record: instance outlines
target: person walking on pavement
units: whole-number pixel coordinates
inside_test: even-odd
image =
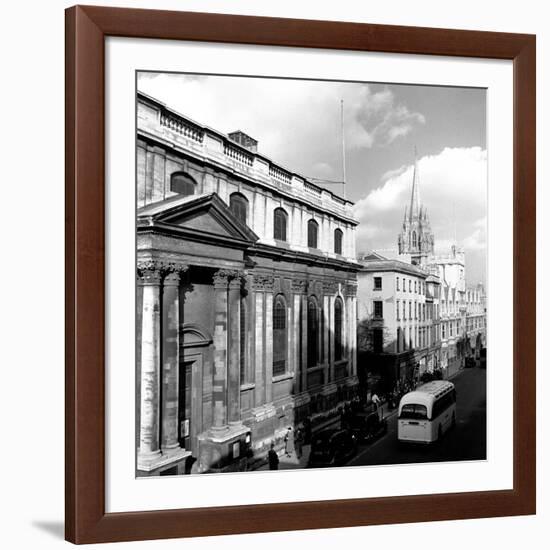
[[[375,407],[375,410],[377,413],[379,417],[381,415],[378,413],[378,409],[379,409],[381,404],[381,400],[380,399],[376,393],[374,393],[372,397],[372,401]]]
[[[274,449],[274,443],[272,443],[270,449],[268,453],[268,457],[269,469],[272,470],[278,470],[279,460],[277,453]]]
[[[294,450],[294,437],[292,433],[292,427],[289,427],[286,434],[284,439],[285,445],[285,453],[287,457],[290,457]]]
[[[297,459],[301,459],[302,455],[303,439],[303,433],[301,429],[296,429],[294,433],[294,444],[296,452]]]

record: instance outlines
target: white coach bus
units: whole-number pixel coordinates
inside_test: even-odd
[[[454,384],[448,381],[437,380],[429,382],[406,394],[401,398],[398,411],[398,440],[405,442],[418,442],[429,443],[439,440],[445,432],[456,424],[456,394]]]

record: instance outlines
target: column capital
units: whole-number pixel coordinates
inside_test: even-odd
[[[182,275],[188,270],[188,266],[184,266],[179,264],[171,266],[164,270],[164,286],[179,286]]]
[[[306,279],[293,279],[291,283],[292,292],[298,294],[305,294],[307,288],[307,284],[308,284]]]
[[[253,280],[252,284],[254,290],[259,291],[263,291],[272,292],[274,285],[274,277],[269,274],[263,274],[253,274]]]
[[[213,278],[214,286],[217,288],[227,288],[231,282],[231,286],[238,285],[240,288],[241,279],[244,275],[244,273],[238,270],[224,269],[220,269],[214,273]]]
[[[326,295],[332,295],[336,294],[337,290],[337,283],[334,281],[325,281],[322,283],[323,293]]]
[[[357,284],[349,284],[349,283],[345,285],[344,289],[344,293],[346,297],[355,297],[357,294]]]
[[[144,260],[138,260],[137,265],[137,275],[139,280],[144,284],[160,284],[162,279],[168,276],[177,274],[177,278],[179,281],[180,274],[188,270],[188,265],[182,263],[168,262],[163,260],[149,259]]]

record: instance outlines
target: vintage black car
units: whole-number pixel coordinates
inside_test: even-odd
[[[320,467],[339,466],[344,464],[356,454],[358,446],[357,438],[351,430],[343,429],[326,429],[313,436],[311,450],[309,458],[308,467]]]
[[[379,437],[387,432],[387,420],[381,416],[377,410],[372,411],[358,412],[351,418],[350,428],[355,435],[358,441],[363,442],[368,442]]]

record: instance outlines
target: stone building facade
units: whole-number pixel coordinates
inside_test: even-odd
[[[358,265],[355,260],[355,226],[350,203],[258,153],[258,142],[240,131],[227,136],[185,117],[155,99],[139,93],[137,117],[137,391],[136,416],[137,476],[237,470],[253,455],[262,455],[272,442],[279,446],[288,427],[308,423],[314,431],[338,418],[338,407],[354,396],[357,386],[356,333],[356,297]]]
[[[439,310],[440,281],[437,275],[415,265],[397,260],[386,258],[376,253],[370,253],[360,259],[362,268],[358,275],[358,356],[360,364],[379,375],[383,391],[392,391],[395,387],[413,383],[424,373],[438,368],[440,363]]]

